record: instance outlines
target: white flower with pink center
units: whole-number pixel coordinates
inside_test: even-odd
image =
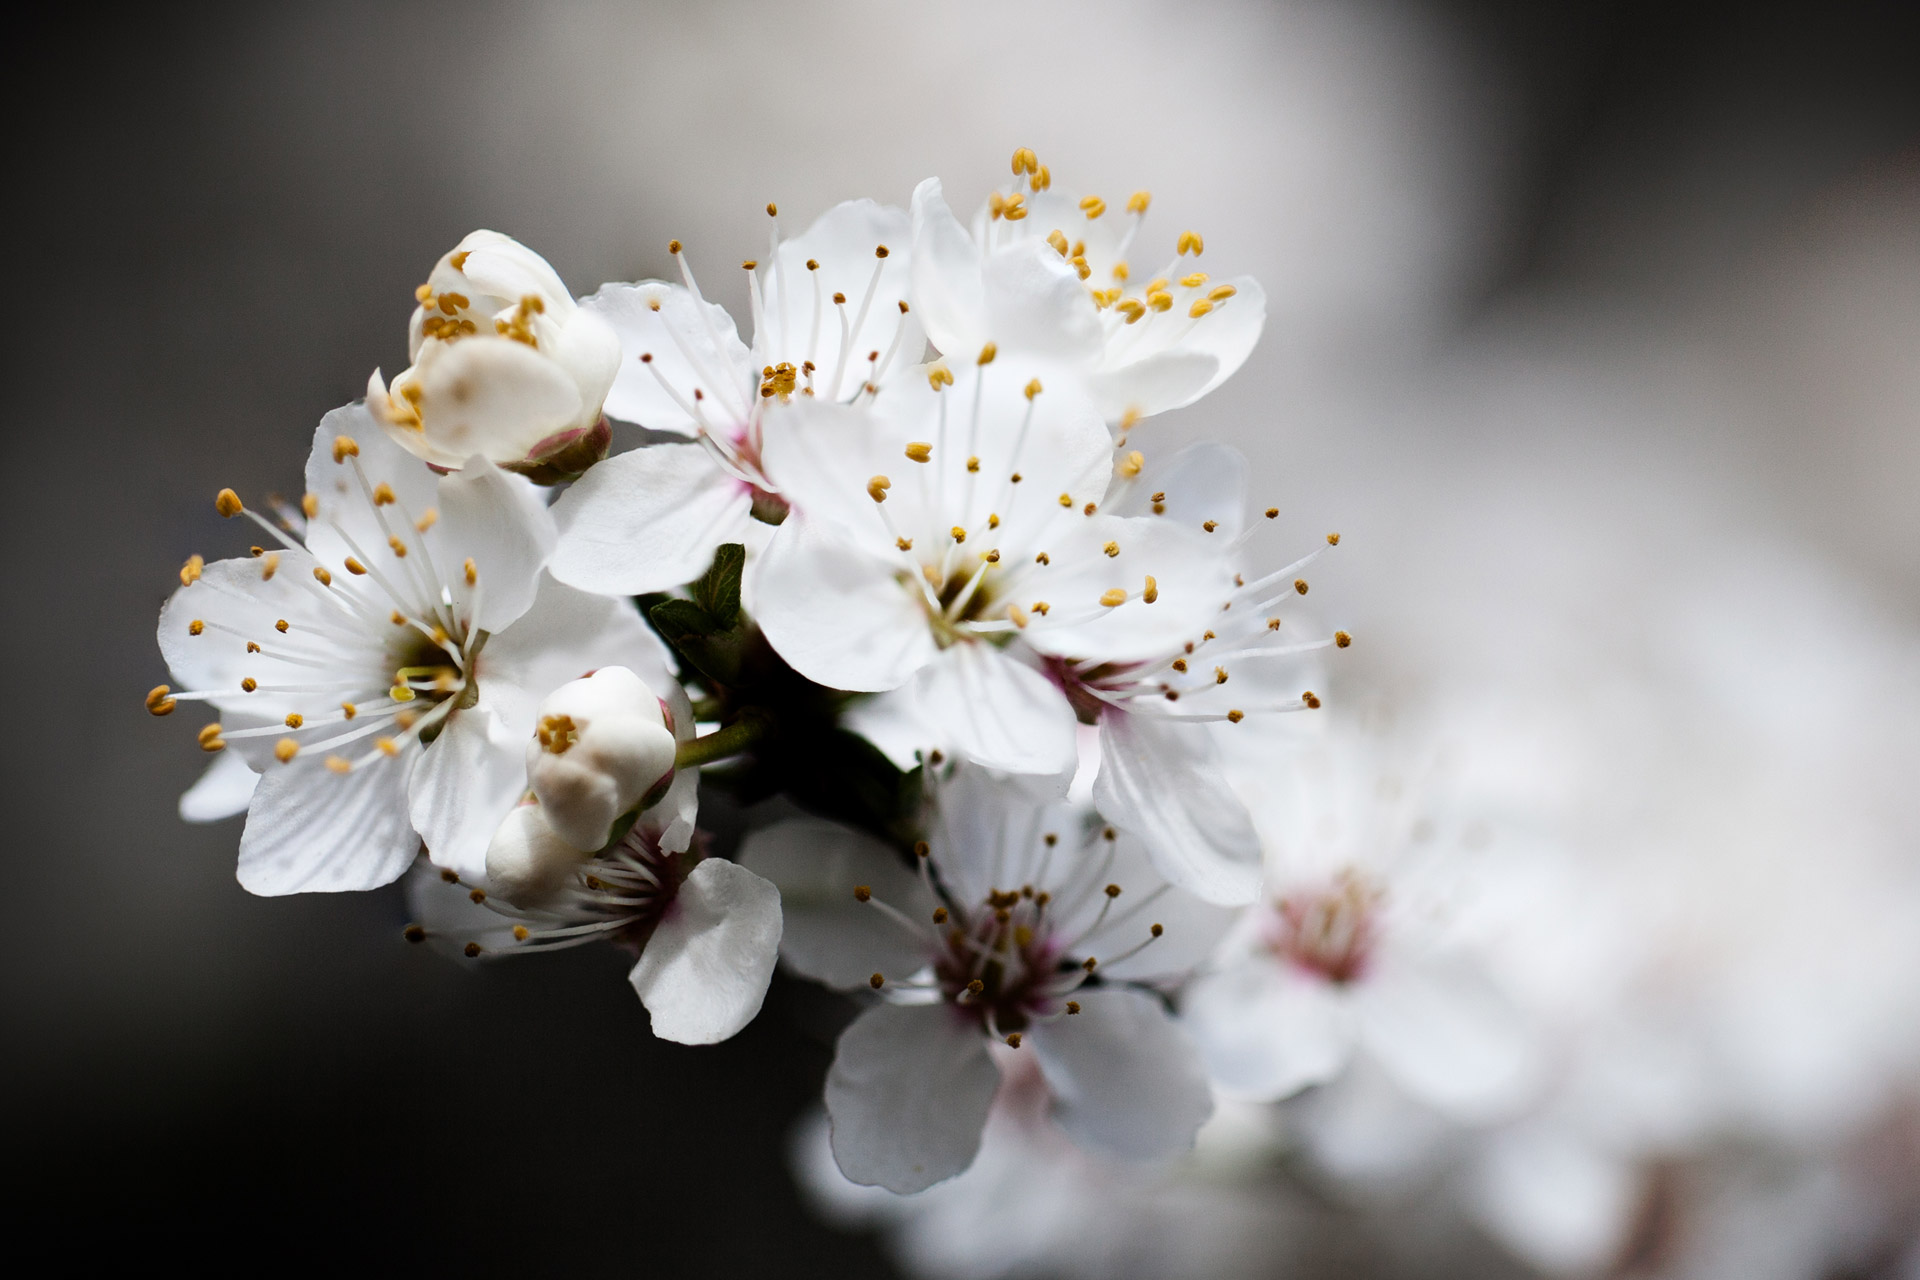
[[[1157,878],[1139,845],[1076,805],[1037,802],[1028,792],[963,765],[935,780],[929,838],[909,854],[831,822],[797,819],[750,835],[741,862],[779,885],[787,921],[781,953],[792,970],[838,989],[871,992],[876,1002],[842,1034],[826,1089],[835,1157],[850,1180],[903,1193],[922,1190],[970,1166],[1002,1074],[995,1054],[1033,1054],[1052,1096],[1053,1115],[1075,1141],[1092,1150],[1143,1160],[1187,1148],[1213,1106],[1198,1054],[1169,1017],[1162,987],[1187,972],[1208,950],[1227,917]]]

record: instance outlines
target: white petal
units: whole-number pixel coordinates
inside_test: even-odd
[[[1036,650],[1064,657],[1120,662],[1157,658],[1178,649],[1183,642],[1199,640],[1209,625],[1219,623],[1220,607],[1233,593],[1230,545],[1196,527],[1182,527],[1160,517],[1121,519],[1098,514],[1069,525],[1047,546],[1052,564],[1026,568],[1021,590],[1049,601],[1054,612],[1028,626],[1021,637]],[[1118,588],[1136,597],[1111,609],[1098,606],[1106,591]],[[1150,604],[1142,594],[1148,577],[1155,580],[1157,598]]]
[[[1159,455],[1148,455],[1143,471],[1125,486],[1124,493],[1110,495],[1106,510],[1117,516],[1145,517],[1153,514],[1153,505],[1163,507],[1159,517],[1187,529],[1201,529],[1208,520],[1218,526],[1210,536],[1223,554],[1245,524],[1249,467],[1242,453],[1228,445],[1206,442],[1186,447],[1162,460]],[[1165,495],[1157,504],[1152,500],[1155,493]]]
[[[897,980],[910,977],[927,964],[936,944],[930,917],[936,903],[898,853],[868,835],[834,822],[799,817],[750,833],[741,846],[739,862],[779,887],[786,924],[782,953],[789,967],[803,975],[840,990],[865,989],[874,971]],[[925,933],[915,934],[871,904],[857,901],[854,889],[865,884],[875,898],[916,921],[927,921]]]
[[[536,295],[563,309],[571,309],[571,300],[560,277],[543,256],[507,235],[487,230],[478,230],[464,237],[455,253],[466,253],[458,272],[466,278],[460,282],[493,297],[515,300],[527,295]]]
[[[482,335],[451,343],[429,339],[413,367],[424,429],[388,428],[388,434],[415,456],[439,466],[456,467],[475,453],[505,462],[524,458],[546,437],[581,422],[586,410],[580,387],[564,367],[522,342],[503,337]]]
[[[373,889],[394,881],[408,868],[419,850],[420,840],[408,821],[406,795],[410,757],[375,762],[344,776],[334,774],[316,762],[272,767],[262,776],[253,796],[239,849],[238,880],[245,889],[260,896]]]
[[[1190,1149],[1197,1131],[1213,1111],[1212,1095],[1197,1049],[1156,1000],[1136,989],[1096,988],[1079,992],[1080,1013],[1034,1028],[1027,1039],[1055,1096],[1054,1116],[1077,1143],[1089,1148],[1137,1159],[1154,1158]]]
[[[750,1022],[761,1007],[779,950],[782,929],[780,895],[773,885],[747,869],[721,859],[707,859],[693,869],[650,938],[629,980],[651,1015],[655,1036],[684,1044],[713,1044],[729,1038]]]
[[[487,849],[497,829],[525,792],[524,735],[511,731],[489,704],[489,688],[483,681],[479,704],[451,715],[443,732],[424,750],[409,787],[408,812],[434,863],[475,881],[485,877]]]
[[[921,670],[911,689],[921,719],[945,727],[952,749],[981,765],[1013,773],[1054,775],[1073,770],[1077,760],[1074,714],[1063,693],[1042,674],[984,643],[959,643],[948,648]]]
[[[911,224],[905,211],[863,199],[843,202],[823,213],[805,233],[780,245],[777,259],[758,268],[764,303],[754,342],[755,365],[813,362],[816,397],[842,402],[856,392],[876,366],[867,357],[876,350],[884,358],[899,343],[890,371],[897,373],[918,364],[926,343],[916,315],[899,309],[911,292]],[[843,310],[850,330],[843,365],[840,314]],[[848,299],[842,307],[830,302],[836,292]],[[879,259],[875,249],[885,245],[890,255]]]
[[[552,515],[530,482],[504,472],[481,456],[467,459],[461,472],[441,478],[438,486],[439,520],[432,528],[436,551],[442,548],[460,559],[434,566],[448,577],[448,584],[462,603],[478,597],[480,608],[472,624],[488,632],[499,632],[523,615],[535,600],[542,569],[554,550],[558,536]],[[473,561],[477,587],[466,584],[464,562]]]
[[[1118,421],[1128,416],[1147,417],[1198,399],[1215,380],[1220,365],[1214,356],[1198,351],[1170,350],[1151,354],[1113,369],[1090,374],[1087,378],[1088,389],[1108,421]]]
[[[238,754],[229,750],[218,753],[203,774],[179,799],[179,812],[183,820],[191,822],[212,822],[246,812],[259,777]]]
[[[533,713],[540,700],[555,689],[602,666],[625,666],[673,702],[675,685],[669,652],[629,601],[582,591],[558,582],[550,574],[542,576],[536,602],[517,623],[491,638],[478,663],[482,696],[508,723],[522,743],[534,733]]]
[[[907,571],[816,531],[797,511],[782,524],[755,565],[750,566],[760,626],[780,657],[809,679],[832,688],[866,692],[897,688],[934,657],[936,650],[916,586],[898,579]]]
[[[853,700],[841,714],[840,726],[864,738],[882,752],[896,768],[906,773],[919,766],[921,754],[948,747],[948,736],[944,728],[926,721],[919,713],[910,686]]]
[[[986,292],[980,252],[945,201],[940,180],[932,177],[919,184],[912,198],[913,249],[912,258],[913,305],[930,340],[942,353],[971,359],[989,338]]]
[[[899,1194],[913,1194],[965,1170],[973,1162],[999,1078],[977,1023],[944,1004],[913,1006],[882,1005],[865,1012],[841,1034],[825,1089],[834,1157],[847,1178],[861,1185],[877,1185]]]
[[[1597,1274],[1618,1254],[1642,1196],[1637,1170],[1558,1126],[1537,1123],[1491,1137],[1471,1179],[1471,1210],[1502,1242],[1542,1269],[1552,1274]]]
[[[329,411],[317,428],[303,475],[307,490],[317,501],[319,516],[309,521],[304,541],[310,553],[338,577],[344,573],[343,562],[350,554],[391,582],[412,583],[388,545],[388,537],[397,534],[411,540],[416,533],[411,524],[438,502],[438,477],[424,462],[392,441],[362,403]],[[376,510],[371,501],[369,488],[386,483],[396,496],[395,504]],[[342,437],[355,441],[357,453],[336,463],[333,454],[336,440]],[[448,466],[458,466],[468,455],[450,459]]]
[[[1397,1084],[1421,1100],[1462,1122],[1482,1122],[1512,1111],[1527,1101],[1538,1074],[1537,1047],[1521,1015],[1482,972],[1464,963],[1388,953],[1354,989],[1354,1006],[1364,1047]]]
[[[1095,804],[1107,819],[1141,837],[1159,872],[1172,883],[1213,904],[1236,905],[1252,902],[1258,893],[1262,873],[1260,841],[1245,808],[1225,782],[1214,745],[1202,728],[1115,710],[1102,715],[1102,765],[1094,787]]]
[[[1336,1077],[1350,1059],[1355,1038],[1351,1014],[1324,982],[1282,970],[1276,963],[1255,958],[1194,981],[1185,995],[1181,1010],[1215,1082],[1232,1094],[1259,1101],[1273,1101]]]
[[[618,336],[621,349],[620,367],[604,405],[606,414],[652,429],[693,435],[699,426],[691,413],[695,389],[704,391],[711,424],[717,428],[732,427],[745,418],[743,399],[753,378],[749,354],[727,312],[716,304],[699,301],[681,285],[646,280],[636,284],[609,284],[581,302],[582,309],[605,320]],[[652,356],[650,363],[639,360],[643,354]]]
[[[582,589],[612,595],[632,595],[664,590],[692,581],[707,569],[719,544],[743,539],[741,531],[750,518],[751,495],[746,486],[719,469],[703,444],[673,444],[644,447],[609,459],[593,467],[561,497],[552,510],[561,538],[550,568],[557,579]]]
[[[983,266],[989,339],[1012,350],[1079,368],[1097,358],[1104,344],[1098,312],[1076,270],[1043,240],[1031,240],[990,253]],[[975,353],[963,351],[954,354],[969,358]]]

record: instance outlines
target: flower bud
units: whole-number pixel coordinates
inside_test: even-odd
[[[540,705],[534,739],[527,748],[528,782],[546,812],[546,820],[559,835],[577,849],[591,851],[606,845],[613,822],[638,804],[673,772],[677,744],[655,692],[628,668],[613,666],[559,687]]]
[[[388,385],[377,370],[368,384],[368,408],[402,447],[434,466],[455,470],[474,454],[546,482],[576,475],[604,456],[611,438],[600,409],[619,367],[619,339],[602,319],[579,308],[545,259],[505,235],[483,230],[472,233],[438,263],[420,290],[409,333],[410,366]]]
[[[560,888],[574,871],[587,862],[589,857],[562,839],[552,828],[540,805],[528,802],[513,809],[498,828],[486,853],[486,876],[493,891],[510,902],[523,906],[535,904]]]

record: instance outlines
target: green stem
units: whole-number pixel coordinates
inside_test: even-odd
[[[749,711],[732,723],[708,735],[683,742],[678,747],[675,764],[676,769],[712,763],[742,754],[766,736],[771,728],[771,721],[763,715]]]

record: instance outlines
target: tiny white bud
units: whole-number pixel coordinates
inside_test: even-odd
[[[536,718],[536,735],[526,748],[529,783],[554,831],[576,849],[593,852],[606,844],[614,821],[631,810],[673,770],[677,743],[667,725],[656,693],[625,667],[607,667],[558,688],[542,704]]]
[[[588,857],[554,832],[539,804],[523,804],[512,810],[495,833],[486,855],[487,880],[495,893],[513,903],[529,906],[560,888],[571,873],[586,862]]]

